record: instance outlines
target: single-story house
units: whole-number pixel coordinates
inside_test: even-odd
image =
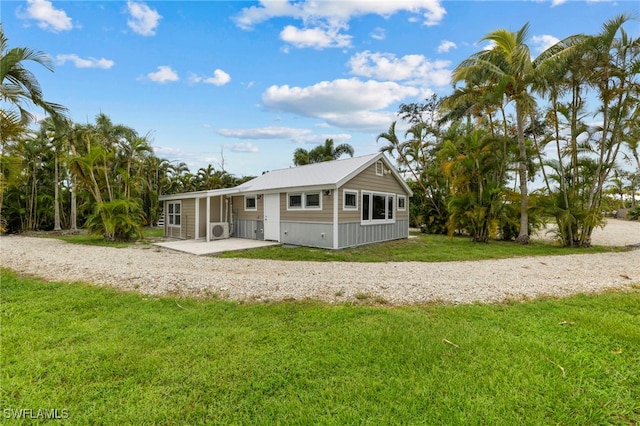
[[[275,241],[287,244],[336,249],[409,237],[409,198],[413,193],[402,177],[382,153],[374,154],[271,171],[234,188],[192,192],[160,196],[164,210],[164,232],[167,237],[210,240],[232,237]]]

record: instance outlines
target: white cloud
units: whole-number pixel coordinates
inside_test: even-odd
[[[305,48],[310,47],[320,49],[333,47],[337,48],[350,46],[352,37],[348,35],[340,34],[338,29],[334,28],[330,28],[326,30],[319,28],[299,29],[293,26],[289,25],[284,28],[280,34],[282,40],[299,48]]]
[[[256,140],[263,139],[283,139],[297,141],[310,135],[311,131],[309,129],[280,127],[270,126],[268,127],[241,129],[219,129],[218,132],[221,136],[243,139],[252,139]]]
[[[255,25],[273,18],[282,17],[290,17],[308,22],[321,21],[345,24],[354,17],[370,14],[375,14],[387,17],[399,12],[406,12],[421,15],[424,25],[431,25],[438,24],[443,18],[446,12],[440,0],[403,0],[387,1],[351,0],[342,2],[332,1],[323,1],[307,0],[292,2],[288,0],[260,0],[259,5],[244,8],[234,19],[239,28],[250,29]]]
[[[450,84],[451,69],[448,68],[451,62],[443,60],[430,61],[422,55],[413,54],[397,58],[394,54],[386,53],[373,53],[368,51],[364,51],[356,54],[351,57],[349,63],[352,74],[364,77],[395,81],[407,81],[413,84],[444,86]]]
[[[242,142],[244,143],[227,144],[226,143],[225,148],[229,148],[231,152],[242,153],[255,153],[259,152],[259,150],[256,146],[249,142]]]
[[[321,82],[309,87],[271,86],[263,93],[262,100],[264,105],[268,108],[305,116],[324,119],[330,124],[345,128],[356,128],[379,129],[388,126],[391,113],[377,112],[407,97],[414,97],[420,94],[420,90],[414,87],[406,86],[393,82],[362,81],[355,78]]]
[[[532,36],[532,45],[535,49],[539,53],[544,51],[550,47],[554,45],[560,41],[559,39],[553,36],[549,35],[543,35],[539,36]]]
[[[350,47],[352,36],[340,32],[349,28],[348,22],[355,17],[373,14],[388,17],[400,12],[408,12],[420,16],[425,25],[434,25],[439,23],[443,18],[446,12],[440,0],[401,0],[387,1],[351,0],[342,2],[330,1],[303,0],[299,1],[289,0],[260,0],[258,5],[245,8],[237,15],[233,19],[238,27],[247,30],[251,29],[256,25],[274,18],[293,18],[303,22],[304,28],[300,29],[290,25],[284,28],[280,35],[281,39],[298,47],[326,48],[331,47]],[[384,30],[378,29],[370,36],[379,40],[385,37]]]
[[[127,9],[131,17],[127,22],[128,26],[136,33],[145,36],[151,36],[155,35],[157,26],[159,25],[159,22],[162,17],[156,10],[152,9],[144,3],[137,3],[130,0],[127,3]]]
[[[93,57],[82,58],[75,54],[61,54],[56,56],[56,61],[59,65],[63,65],[68,61],[73,63],[75,67],[80,68],[93,68],[110,69],[115,64],[113,60],[110,60],[103,58],[98,59]]]
[[[194,74],[190,76],[189,80],[193,83],[201,83],[212,84],[217,86],[221,86],[225,85],[231,81],[230,75],[224,71],[219,69],[215,69],[213,77],[201,77]]]
[[[26,17],[38,21],[38,27],[45,30],[54,32],[67,31],[71,30],[73,28],[72,19],[68,17],[65,11],[54,8],[51,2],[46,0],[27,0]]]
[[[158,66],[158,71],[147,74],[147,76],[151,81],[159,83],[165,83],[169,82],[178,81],[179,77],[177,73],[168,66]]]
[[[437,48],[437,52],[440,53],[444,53],[448,52],[452,49],[458,48],[457,47],[456,43],[448,40],[442,40],[440,44]]]
[[[386,32],[384,28],[376,27],[370,34],[371,38],[375,39],[376,40],[384,40],[386,37]]]
[[[568,0],[552,0],[551,2],[551,6],[553,7],[558,6],[566,2]]]

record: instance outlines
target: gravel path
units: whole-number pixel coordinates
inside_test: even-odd
[[[612,288],[621,289],[640,284],[640,250],[617,253],[518,258],[468,262],[423,263],[419,262],[391,263],[339,263],[295,262],[200,257],[153,247],[112,248],[69,244],[55,239],[5,236],[0,238],[0,265],[18,272],[58,281],[81,281],[154,295],[171,295],[205,297],[211,296],[246,301],[267,301],[295,299],[315,299],[333,303],[362,300],[395,304],[411,304],[438,301],[453,303],[498,302],[510,299],[534,298],[545,295],[563,296],[572,294],[597,292]],[[594,232],[593,244],[630,245],[640,244],[640,223],[611,220],[604,230]]]

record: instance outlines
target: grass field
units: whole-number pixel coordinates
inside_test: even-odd
[[[537,240],[525,246],[513,242],[499,241],[492,241],[488,243],[475,243],[466,237],[458,237],[450,238],[444,235],[422,234],[414,234],[413,238],[392,241],[339,250],[330,250],[306,247],[274,246],[248,250],[223,253],[221,257],[231,258],[235,257],[257,259],[289,260],[296,261],[335,261],[368,262],[416,261],[425,262],[478,260],[530,256],[578,254],[598,253],[625,250],[621,248],[598,246],[587,248],[566,248],[550,242]]]
[[[428,306],[393,308],[353,305],[331,306],[313,302],[297,303],[243,304],[224,301],[157,298],[81,284],[47,283],[2,271],[0,315],[2,321],[0,371],[2,424],[16,424],[11,416],[56,409],[66,417],[63,424],[191,424],[481,424],[485,425],[544,424],[637,424],[640,420],[640,288],[625,292],[497,305]]]

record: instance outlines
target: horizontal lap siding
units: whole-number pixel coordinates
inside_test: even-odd
[[[327,196],[321,190],[322,206],[321,210],[306,209],[288,210],[287,211],[288,199],[287,193],[280,193],[280,217],[281,221],[304,222],[332,222],[333,218],[333,194]],[[296,194],[300,192],[292,191],[291,194]],[[311,192],[318,192],[316,191],[308,191]]]
[[[263,220],[263,199],[257,199],[256,204],[257,210],[253,211],[245,211],[245,201],[244,196],[232,196],[232,202],[233,218],[241,220]]]
[[[393,174],[380,176],[376,175],[375,162],[341,187],[339,193],[339,222],[351,222],[361,220],[361,215],[362,191],[378,192],[396,194],[395,205],[397,210],[397,195],[404,195],[407,197],[406,202],[407,209],[404,211],[396,211],[396,219],[401,220],[409,220],[408,208],[409,198],[403,187]],[[358,210],[343,210],[344,200],[344,190],[358,190]]]
[[[193,239],[195,236],[195,199],[186,199],[181,201],[181,223],[180,227],[169,226],[168,221],[168,216],[165,220],[165,234],[167,237],[184,239]],[[165,215],[168,215],[166,206],[168,202],[165,202]]]

